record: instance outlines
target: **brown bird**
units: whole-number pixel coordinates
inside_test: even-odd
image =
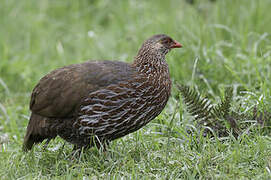
[[[96,144],[98,148],[112,140],[122,137],[139,129],[148,123],[161,113],[165,106],[170,95],[171,87],[168,65],[165,60],[166,54],[173,48],[180,48],[182,45],[168,36],[163,34],[153,36],[144,42],[132,64],[116,61],[89,61],[79,64],[74,64],[57,69],[44,76],[35,87],[32,93],[30,103],[30,109],[32,112],[24,140],[23,148],[25,151],[30,150],[35,143],[40,143],[47,138],[47,143],[58,135],[65,140],[75,145],[75,149],[80,149],[83,147],[90,147]]]

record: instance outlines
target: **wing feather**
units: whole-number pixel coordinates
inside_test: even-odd
[[[114,84],[133,78],[135,73],[135,69],[129,64],[123,62],[113,61],[89,61],[79,64],[75,64],[63,67],[55,70],[51,72],[42,78],[33,90],[30,102],[30,109],[37,114],[47,117],[56,117],[63,118],[76,116],[77,110],[83,98],[90,93],[96,91],[109,85]]]

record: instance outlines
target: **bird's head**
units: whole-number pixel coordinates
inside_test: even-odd
[[[171,49],[176,48],[181,48],[182,46],[180,43],[168,36],[164,34],[157,34],[159,35],[155,35],[145,41],[142,46],[139,52],[139,53],[146,54],[144,53],[149,53],[153,55],[160,55],[165,56]]]

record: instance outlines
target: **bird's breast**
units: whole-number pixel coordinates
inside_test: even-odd
[[[167,103],[170,93],[170,81],[169,76],[154,75],[148,76],[144,75],[140,75],[129,81],[121,82],[115,85],[111,85],[106,88],[89,94],[82,104],[80,110],[78,118],[74,125],[78,129],[80,134],[85,134],[101,136],[111,140],[123,136],[140,128],[145,125],[161,113]]]

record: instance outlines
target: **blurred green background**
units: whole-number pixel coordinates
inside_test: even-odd
[[[89,59],[102,60],[117,60],[132,62],[139,48],[144,40],[155,34],[164,33],[183,44],[183,48],[174,50],[167,55],[167,60],[173,81],[194,86],[197,90],[215,100],[225,87],[231,85],[235,86],[235,96],[242,90],[253,92],[253,101],[263,96],[270,101],[271,53],[270,35],[271,27],[271,0],[219,0],[212,2],[205,0],[198,0],[192,5],[183,0],[115,0],[39,0],[0,0],[0,135],[7,134],[9,142],[0,142],[0,151],[5,154],[0,158],[3,169],[8,169],[8,173],[0,170],[0,175],[5,178],[48,178],[57,177],[64,172],[68,173],[63,179],[74,178],[73,173],[67,170],[76,164],[63,161],[59,171],[55,171],[56,167],[51,167],[52,159],[42,156],[42,160],[50,165],[37,162],[31,167],[31,157],[20,152],[22,141],[30,112],[28,107],[31,91],[40,78],[53,69],[70,64],[83,62]],[[203,177],[207,178],[216,177],[257,177],[258,171],[264,177],[268,177],[267,165],[270,161],[255,161],[259,164],[256,168],[257,172],[248,173],[246,168],[248,161],[243,166],[239,167],[239,159],[224,163],[224,159],[217,164],[223,168],[218,170],[209,164],[212,160],[194,170],[195,163],[179,166],[173,163],[180,157],[174,152],[179,145],[161,146],[149,150],[155,154],[159,151],[173,152],[171,159],[173,165],[164,173],[175,172],[179,178],[194,177]],[[91,162],[83,162],[88,167],[91,163],[98,175],[102,172],[106,174],[122,172],[129,175],[134,174],[138,177],[146,176],[153,178],[149,173],[155,170],[169,165],[155,160],[140,171],[131,167],[138,167],[138,161],[132,158],[125,161],[131,163],[129,168],[119,169],[114,166],[114,156],[106,166],[104,161],[95,169],[95,159]],[[166,109],[156,122],[160,122],[161,119],[167,121],[172,113],[172,109],[176,104],[177,91],[173,88],[173,95]],[[142,158],[143,163],[150,161],[150,157],[136,151],[136,157]],[[192,170],[179,176],[175,168],[185,168]],[[142,132],[153,130],[154,125],[150,124]],[[135,143],[131,142],[126,145],[127,150],[134,147]],[[269,144],[262,140],[264,149],[270,148],[270,140]],[[158,177],[168,177],[167,174],[157,171]],[[56,154],[47,152],[46,156],[55,157],[57,160]],[[23,166],[30,167],[33,169],[23,172]],[[151,138],[147,143],[155,144],[155,138]],[[267,156],[271,154],[267,152],[262,154],[263,157]],[[138,132],[130,137],[138,138]],[[120,139],[112,149],[122,142]],[[250,153],[253,157],[255,145]],[[229,168],[236,165],[238,170]],[[147,139],[143,134],[142,141]],[[146,148],[139,146],[140,151]],[[130,157],[135,155],[124,154]],[[76,172],[82,175],[83,171]],[[191,153],[195,153],[192,147]],[[184,152],[190,151],[184,148]],[[226,153],[232,154],[232,150]],[[167,157],[162,153],[161,157]]]
[[[176,80],[185,82],[190,81],[193,66],[195,59],[199,58],[197,73],[207,80],[214,89],[221,83],[244,83],[248,85],[256,84],[266,76],[271,74],[266,71],[271,62],[266,60],[270,52],[270,37],[271,27],[270,23],[271,16],[269,12],[270,0],[255,1],[251,0],[229,1],[219,1],[212,3],[201,1],[195,5],[188,4],[181,0],[162,1],[138,1],[134,0],[122,1],[99,0],[66,1],[57,0],[53,1],[33,1],[29,0],[23,1],[1,0],[0,19],[1,25],[0,32],[1,78],[10,92],[30,92],[33,87],[42,76],[53,69],[68,64],[82,62],[88,59],[113,59],[131,62],[142,42],[153,34],[166,33],[181,42],[185,47],[181,50],[173,51],[168,58],[172,77]],[[233,73],[240,74],[239,78],[235,77]],[[6,92],[1,86],[1,94]],[[229,67],[228,71],[225,66]]]

